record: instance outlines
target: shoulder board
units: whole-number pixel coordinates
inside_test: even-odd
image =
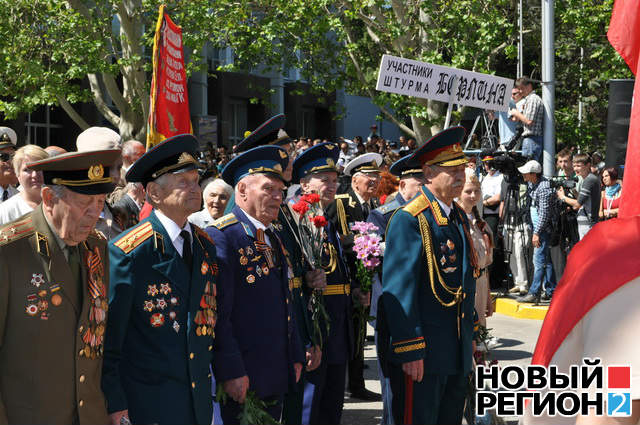
[[[9,223],[1,228],[0,226],[0,246],[6,245],[12,242],[23,238],[31,235],[35,231],[31,216],[27,218],[19,221]]]
[[[400,207],[400,205],[398,201],[394,199],[394,200],[379,207],[376,210],[382,214],[386,214]]]
[[[347,193],[343,193],[345,194],[339,194],[335,195],[336,200],[337,199],[340,199],[345,198],[350,199],[350,195]]]
[[[154,234],[151,222],[147,221],[139,226],[132,229],[118,238],[118,240],[114,242],[114,245],[121,249],[124,253],[128,254]]]
[[[221,217],[213,222],[213,226],[214,226],[220,230],[222,230],[227,227],[238,222],[238,221],[236,217],[232,212]]]
[[[408,202],[402,209],[410,214],[415,217],[416,216],[429,207],[429,202],[427,198],[424,193],[420,192],[419,196]]]
[[[336,202],[340,202],[340,203],[344,202],[341,200],[346,200],[350,208],[354,208],[356,205],[356,201],[351,197],[349,193],[343,193],[345,194],[336,195],[335,198]]]
[[[203,238],[212,244],[214,244],[213,240],[211,238],[203,229],[196,225],[192,224],[193,227],[198,236]]]

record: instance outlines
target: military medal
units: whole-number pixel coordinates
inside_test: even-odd
[[[179,334],[180,326],[178,322],[174,320],[173,324],[173,328],[177,334],[178,332]]]
[[[42,298],[46,297],[47,291],[43,289],[38,292],[38,295]]]
[[[38,310],[42,312],[46,311],[48,307],[48,301],[44,300],[40,300],[38,303]]]
[[[58,284],[53,284],[51,285],[50,286],[50,292],[53,293],[58,291],[59,289],[60,291],[60,285]]]
[[[169,284],[170,283],[161,283],[160,286],[160,293],[167,295],[172,292],[172,290]]]
[[[269,268],[265,265],[263,265],[262,268],[263,274],[264,272],[265,276],[268,276],[269,274]]]
[[[153,301],[146,300],[145,302],[144,300],[144,310],[148,312],[152,312],[155,306],[153,302]]]
[[[167,306],[167,304],[164,298],[159,298],[161,299],[156,299],[156,307],[161,310],[164,310]]]
[[[176,315],[175,311],[170,311],[169,314],[170,319],[174,320],[176,316]]]
[[[178,303],[178,298],[174,296],[170,298],[170,301],[171,305],[176,306]]]
[[[28,315],[33,316],[38,313],[38,306],[34,304],[30,304],[26,307],[26,311]]]
[[[41,313],[40,319],[43,320],[48,320],[49,316],[47,312],[45,311]]]
[[[31,284],[37,287],[44,283],[43,275],[34,273],[35,274],[32,274]]]
[[[255,281],[255,276],[250,274],[246,277],[246,281],[251,284],[253,284]]]
[[[51,302],[54,306],[58,306],[61,304],[62,300],[61,296],[58,294],[54,294],[51,298]]]
[[[150,322],[153,327],[159,327],[163,325],[164,323],[164,315],[160,313],[156,313],[151,316],[150,321]]]
[[[254,251],[253,250],[250,246],[248,246],[246,251],[249,256],[253,255]]]
[[[242,266],[246,266],[248,263],[248,258],[243,255],[243,256],[240,257],[239,261]]]
[[[203,261],[201,267],[201,274],[204,275],[208,272],[209,268],[208,263],[207,265],[206,261]]]
[[[262,270],[260,266],[256,267],[256,274],[259,276],[257,277],[262,277]]]
[[[148,285],[148,289],[147,294],[152,297],[158,294],[158,292],[157,285],[153,284],[154,285]]]

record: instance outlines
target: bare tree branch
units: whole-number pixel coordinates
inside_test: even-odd
[[[89,125],[80,115],[67,100],[66,98],[60,95],[56,95],[56,98],[59,104],[62,108],[69,116],[80,128],[82,131],[90,127]]]
[[[100,87],[97,75],[92,73],[87,75],[90,86],[91,91],[94,97],[94,102],[97,108],[102,115],[113,125],[119,128],[120,126],[120,118],[109,108],[104,99],[104,95]]]

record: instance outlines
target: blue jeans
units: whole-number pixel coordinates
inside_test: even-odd
[[[539,234],[540,246],[534,249],[533,254],[533,263],[534,267],[533,280],[529,292],[530,295],[537,295],[542,288],[543,278],[546,283],[546,294],[551,297],[556,285],[556,278],[555,273],[551,259],[549,242],[550,238],[550,234],[547,232],[543,232]]]
[[[524,138],[522,145],[522,155],[527,158],[535,160],[542,164],[541,160],[542,152],[543,136],[535,136],[531,135]]]

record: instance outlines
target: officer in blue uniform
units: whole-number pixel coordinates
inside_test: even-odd
[[[211,377],[210,370],[216,314],[216,282],[218,270],[214,245],[205,232],[186,221],[188,216],[200,208],[196,154],[199,142],[191,135],[184,134],[165,140],[148,151],[132,165],[126,176],[128,182],[143,182],[154,209],[149,217],[111,241],[109,245],[111,285],[110,294],[110,311],[105,344],[102,388],[107,400],[107,407],[114,423],[119,423],[126,415],[134,423],[181,424],[210,424],[212,415]]]
[[[383,274],[382,310],[378,313],[379,353],[391,382],[393,396],[392,409],[395,423],[450,424],[461,424],[468,377],[471,370],[476,263],[465,214],[453,201],[461,192],[465,179],[464,168],[467,161],[460,145],[465,133],[463,127],[452,127],[437,134],[413,154],[412,158],[422,164],[425,182],[419,193],[392,216],[387,230]]]
[[[280,210],[277,218],[272,224],[282,242],[288,265],[293,273],[289,277],[289,288],[291,292],[296,325],[302,350],[307,352],[308,365],[302,372],[301,378],[298,382],[286,395],[283,402],[283,423],[293,425],[302,423],[302,412],[305,370],[314,370],[321,362],[321,350],[314,345],[314,339],[311,335],[312,327],[308,304],[309,300],[303,286],[322,288],[327,285],[323,270],[313,270],[305,258],[300,244],[301,240],[297,223],[286,201],[280,205]],[[269,145],[279,146],[288,151],[292,141],[284,129],[286,118],[284,114],[278,114],[268,120],[251,133],[237,145],[236,152],[243,152],[258,146]],[[293,158],[289,157],[288,165],[283,170],[284,179],[287,183],[291,183]]]
[[[207,231],[215,242],[221,271],[218,286],[218,308],[219,320],[216,335],[213,365],[217,380],[230,396],[226,403],[221,405],[222,417],[225,424],[236,424],[248,389],[268,404],[267,410],[276,420],[280,419],[283,395],[299,380],[304,357],[295,323],[289,286],[289,269],[282,244],[271,224],[277,217],[282,200],[283,178],[282,172],[289,159],[287,153],[278,146],[261,146],[249,150],[230,161],[223,170],[222,177],[226,182],[235,187],[236,203],[231,213],[219,218]]]
[[[378,228],[377,232],[382,238],[382,246],[384,246],[385,235],[388,223],[394,212],[415,196],[424,182],[421,165],[415,162],[411,159],[411,155],[408,155],[393,163],[389,169],[390,173],[399,178],[398,190],[392,197],[388,198],[387,203],[373,210],[368,216],[367,221],[373,224]],[[382,425],[393,424],[393,418],[391,412],[391,391],[389,379],[385,377],[382,371],[382,366],[378,360],[379,375],[381,386],[383,409]],[[378,301],[382,293],[382,287],[380,275],[376,274],[373,279],[370,316],[373,317],[371,324],[375,329],[376,326],[376,319],[378,308]],[[376,340],[378,335],[377,330],[375,334]]]
[[[344,397],[345,378],[347,363],[353,354],[353,327],[351,318],[352,308],[350,295],[351,291],[351,283],[347,267],[343,259],[344,255],[338,234],[331,220],[325,228],[323,252],[323,266],[327,284],[323,291],[323,300],[330,319],[328,335],[324,335],[322,362],[319,368],[307,374],[308,382],[305,386],[305,407],[303,417],[304,423],[315,424],[340,424]],[[303,193],[317,193],[320,197],[320,202],[323,208],[328,207],[334,200],[338,182],[336,165],[339,155],[339,147],[332,143],[323,143],[305,150],[293,163],[293,183],[300,183]],[[323,324],[320,329],[326,329]]]

